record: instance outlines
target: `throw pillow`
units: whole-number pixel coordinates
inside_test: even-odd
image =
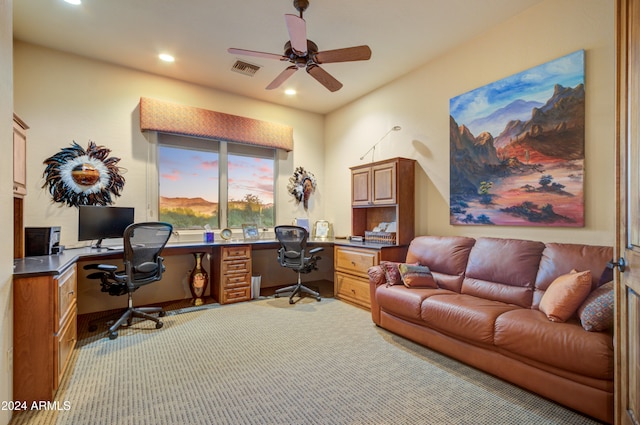
[[[592,291],[578,310],[578,315],[584,329],[588,331],[604,331],[613,328],[614,314],[614,291],[613,282],[611,281]]]
[[[386,279],[386,285],[389,286],[402,284],[402,282],[398,268],[398,264],[400,263],[388,261],[382,261],[380,264],[384,271]]]
[[[437,288],[437,285],[428,267],[424,266],[407,264],[399,264],[398,268],[402,281],[406,287],[415,288],[421,287],[424,288]]]
[[[576,311],[591,291],[591,273],[588,269],[587,271],[579,272],[572,271],[571,273],[560,276],[552,282],[543,295],[539,305],[539,310],[546,314],[547,318],[551,321],[558,322],[564,322],[574,315]]]

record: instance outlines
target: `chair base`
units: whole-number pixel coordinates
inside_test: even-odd
[[[318,301],[322,300],[321,299],[319,292],[312,290],[298,282],[299,283],[283,288],[275,290],[274,296],[278,299],[281,294],[291,292],[289,299],[289,304],[295,304],[294,298],[297,294],[301,299],[305,293],[312,296]]]
[[[152,321],[156,323],[155,329],[162,329],[163,323],[160,319],[153,316],[149,313],[158,313],[158,317],[164,317],[166,314],[162,307],[137,307],[139,308],[130,307],[124,311],[124,313],[108,316],[115,318],[119,316],[119,318],[109,327],[108,332],[109,339],[113,340],[117,338],[118,334],[117,330],[126,323],[130,327],[135,317]],[[97,325],[92,321],[89,326],[89,331],[93,331],[97,330]]]

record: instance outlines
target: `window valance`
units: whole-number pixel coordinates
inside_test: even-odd
[[[142,131],[154,131],[208,138],[230,142],[250,144],[292,151],[293,147],[293,128],[286,125],[264,121],[188,106],[142,97],[140,101],[140,125]]]

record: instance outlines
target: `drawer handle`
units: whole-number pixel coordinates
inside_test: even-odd
[[[73,295],[74,294],[74,290],[72,290],[68,292],[68,295]]]

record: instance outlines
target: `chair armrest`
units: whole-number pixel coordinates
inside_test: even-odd
[[[88,270],[100,270],[100,271],[113,273],[117,271],[118,267],[119,266],[107,264],[88,264],[83,267],[83,269]]]
[[[367,272],[368,273],[370,285],[378,286],[386,283],[386,276],[383,269],[380,265],[376,265],[369,268]]]
[[[314,254],[318,252],[322,251],[325,249],[322,247],[316,247],[309,250],[309,254]]]

